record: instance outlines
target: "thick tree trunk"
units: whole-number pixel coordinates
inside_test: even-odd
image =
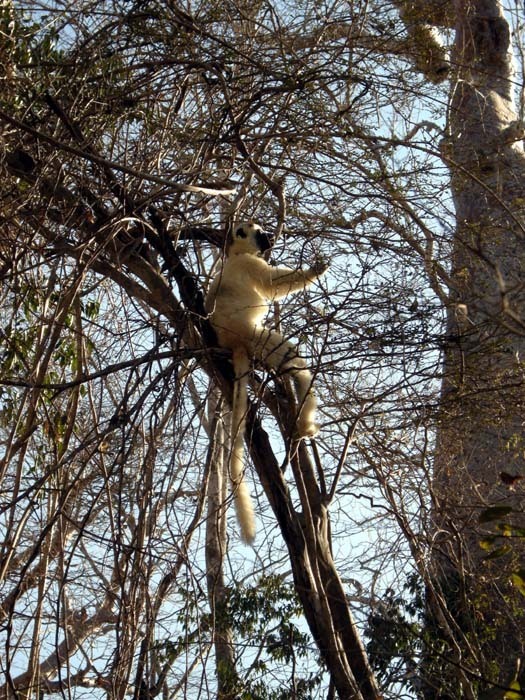
[[[505,475],[525,475],[523,427],[524,398],[523,361],[525,354],[525,159],[522,146],[523,130],[517,120],[513,99],[512,56],[509,27],[497,0],[457,0],[455,6],[457,19],[455,52],[456,78],[451,85],[450,136],[443,144],[443,157],[449,166],[456,213],[456,234],[453,246],[452,275],[455,285],[448,321],[449,348],[446,356],[441,418],[435,469],[435,510],[440,551],[434,558],[441,587],[438,596],[433,595],[435,621],[437,598],[448,603],[448,612],[458,626],[448,639],[459,679],[482,677],[481,685],[471,685],[468,693],[460,679],[455,690],[444,691],[435,675],[427,697],[452,698],[472,696],[472,688],[491,688],[491,682],[508,687],[525,652],[525,622],[520,604],[507,582],[513,565],[511,558],[495,560],[494,566],[482,560],[480,514],[490,506],[509,506],[523,513],[523,481],[512,491]]]

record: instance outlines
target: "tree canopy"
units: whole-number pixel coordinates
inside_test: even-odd
[[[522,388],[524,179],[523,144],[523,19],[517,7],[484,0],[449,2],[196,1],[4,2],[0,5],[0,192],[0,672],[0,698],[202,698],[276,700],[308,698],[523,698],[524,621]],[[330,273],[312,288],[275,305],[272,322],[298,343],[314,375],[321,429],[315,440],[293,440],[294,395],[288,379],[255,366],[250,381],[246,477],[256,503],[257,536],[253,549],[240,542],[227,479],[232,372],[229,352],[219,348],[202,303],[211,278],[218,269],[232,219],[254,219],[277,236],[271,259],[295,268],[322,257],[330,261]]]

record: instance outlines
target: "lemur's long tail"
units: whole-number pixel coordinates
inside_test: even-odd
[[[243,541],[248,544],[252,543],[255,537],[255,519],[252,501],[248,488],[244,479],[244,446],[245,420],[248,406],[247,391],[248,375],[250,367],[250,361],[244,348],[233,351],[233,363],[235,375],[232,414],[232,442],[230,466],[230,476],[235,502],[236,513]]]

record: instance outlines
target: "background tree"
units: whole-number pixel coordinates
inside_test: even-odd
[[[499,552],[499,538],[522,540],[521,339],[522,137],[510,56],[510,26],[521,39],[519,11],[487,0],[451,3],[181,3],[148,1],[3,4],[1,17],[2,231],[0,239],[1,300],[0,631],[2,644],[0,697],[266,698],[509,697],[525,685],[515,672],[523,652],[520,548],[512,545],[494,569],[484,561],[480,543]],[[257,503],[258,536],[253,550],[242,547],[229,508],[227,454],[231,369],[227,352],[218,350],[204,313],[203,294],[220,258],[227,220],[238,211],[279,234],[273,257],[294,267],[322,253],[332,261],[326,282],[275,309],[276,323],[300,340],[314,372],[321,409],[322,433],[313,441],[292,442],[294,399],[287,381],[254,371],[247,438],[249,478]],[[450,62],[437,29],[454,49]]]
[[[518,483],[524,471],[522,442],[523,370],[522,296],[524,211],[523,188],[524,181],[523,124],[518,116],[511,28],[499,2],[466,2],[457,4],[454,55],[457,76],[450,102],[450,131],[442,146],[444,160],[449,164],[456,222],[451,271],[453,282],[448,317],[449,338],[435,478],[439,546],[434,554],[440,580],[439,601],[432,596],[429,602],[435,616],[448,615],[448,650],[468,676],[473,668],[485,678],[494,678],[503,689],[514,681],[517,688],[525,688],[522,600],[508,585],[510,572],[522,593],[523,548],[501,540],[523,540],[523,490]],[[470,679],[461,681],[446,694],[438,682],[437,697],[455,697],[461,692],[473,696]],[[490,533],[481,543],[479,519],[486,524],[497,523],[502,539]],[[483,564],[480,543],[492,551],[493,565]],[[507,554],[503,564],[498,554]],[[427,694],[436,698],[434,689]]]

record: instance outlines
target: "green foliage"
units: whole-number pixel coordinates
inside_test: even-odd
[[[479,519],[480,524],[494,521],[499,519],[514,511],[512,507],[504,506],[495,506],[497,507],[492,507],[485,510],[480,514]]]
[[[248,700],[281,700],[311,698],[315,690],[321,684],[322,665],[319,659],[316,671],[302,669],[299,661],[312,656],[311,637],[302,630],[306,627],[300,623],[302,612],[300,604],[291,584],[285,582],[281,576],[268,575],[260,578],[256,586],[238,586],[231,591],[225,613],[232,627],[234,638],[247,640],[249,648],[253,650],[259,646],[265,653],[259,653],[251,665],[252,673],[243,683],[243,689],[239,697]],[[276,690],[266,679],[275,663],[280,668],[297,669],[286,686],[282,682]]]
[[[24,86],[27,90],[27,96],[34,96],[40,89],[44,89],[49,80],[49,76],[56,71],[60,72],[60,66],[64,60],[64,52],[59,48],[60,36],[54,22],[43,14],[36,21],[34,16],[30,17],[23,11],[7,3],[0,8],[0,31],[3,38],[0,50],[0,59],[5,51],[8,55],[8,61],[3,61],[2,71],[6,76],[9,82],[13,80],[16,72],[17,79],[20,84],[24,84],[24,77],[28,79]],[[0,98],[0,106],[9,108],[23,106],[24,98],[19,85],[15,96],[5,92]]]
[[[525,595],[525,568],[519,565],[521,557],[521,547],[518,553],[517,544],[525,541],[525,528],[521,527],[499,519],[514,514],[523,516],[522,512],[508,506],[497,506],[483,510],[479,517],[480,524],[492,522],[497,532],[483,537],[480,541],[480,545],[487,553],[483,560],[488,561],[501,558],[506,555],[511,555],[511,561],[507,567],[510,571],[507,575],[513,585],[521,594]]]
[[[294,616],[301,615],[301,606],[292,588],[284,584],[283,579],[278,576],[268,575],[260,578],[257,585],[252,587],[240,586],[232,590],[229,602],[228,612],[235,627],[243,634],[250,634],[254,632],[262,619],[266,625],[271,619],[278,619],[282,622],[289,620]]]
[[[525,596],[525,569],[523,568],[516,571],[511,574],[511,579],[515,587]]]
[[[384,597],[369,616],[365,636],[369,640],[366,646],[370,661],[382,687],[387,688],[409,677],[411,686],[414,679],[413,675],[422,646],[422,623],[425,608],[421,580],[414,574],[408,578],[401,591],[397,593],[392,589],[387,590]]]
[[[311,678],[303,678],[298,680],[291,689],[282,688],[273,690],[264,682],[255,682],[250,684],[248,689],[241,692],[239,696],[240,700],[311,700],[312,694],[319,685],[319,679],[315,674],[311,674]]]
[[[520,683],[515,679],[510,685],[509,690],[503,695],[503,700],[524,700],[525,695],[522,691]]]
[[[197,595],[181,586],[178,590],[180,605],[177,619],[184,632],[170,639],[160,639],[155,642],[152,649],[159,664],[172,666],[187,653],[188,648],[197,643],[206,633],[211,634],[213,624],[218,629],[230,629],[239,658],[235,668],[219,662],[217,672],[221,679],[221,686],[240,700],[307,700],[315,697],[315,692],[320,687],[323,668],[320,660],[313,671],[311,665],[312,651],[311,638],[300,629],[302,615],[300,606],[292,587],[279,576],[269,575],[260,578],[257,585],[231,587],[226,608],[216,612],[215,617],[206,612],[206,598],[202,592]],[[243,673],[240,661],[241,656],[247,663]],[[308,660],[301,667],[300,659]],[[291,675],[284,681],[283,673]],[[280,679],[277,684],[272,679],[276,677]]]

